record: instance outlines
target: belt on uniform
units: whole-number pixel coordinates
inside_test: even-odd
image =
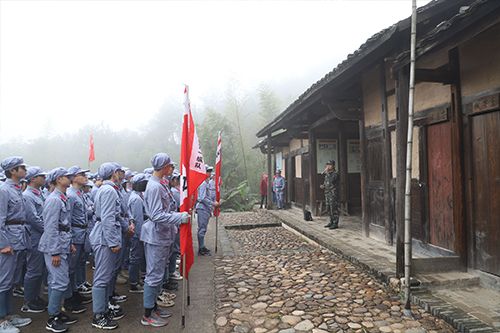
[[[22,220],[20,221],[7,221],[6,220],[5,225],[22,225],[26,224],[26,221]]]
[[[76,224],[72,223],[71,226],[74,227],[84,229],[88,227],[88,224],[80,225],[81,224]]]
[[[119,215],[123,218],[127,218],[130,216],[127,214],[121,214]]]
[[[59,231],[68,232],[70,231],[70,227],[69,226],[65,226],[59,225]]]
[[[101,221],[101,218],[96,218],[96,221]],[[119,222],[120,221],[119,218],[116,218],[115,221]]]

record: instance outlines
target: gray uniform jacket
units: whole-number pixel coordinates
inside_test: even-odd
[[[132,191],[129,197],[128,204],[128,208],[131,215],[130,218],[134,220],[134,224],[135,232],[133,238],[137,238],[140,239],[143,224],[147,218],[145,209],[144,204],[144,197],[142,193],[137,191]]]
[[[120,212],[119,187],[109,180],[105,180],[96,195],[94,204],[95,206],[96,222],[90,236],[90,242],[92,246],[103,245],[110,247],[121,246],[122,234],[120,222]]]
[[[215,202],[212,197],[209,190],[209,185],[205,180],[198,188],[198,201],[196,205],[196,209],[199,210],[211,211],[213,207],[214,202]]]
[[[141,231],[141,241],[154,245],[168,245],[164,243],[174,242],[175,237],[175,231],[179,226],[181,222],[181,214],[172,210],[172,202],[173,198],[165,181],[161,180],[153,175],[148,182],[144,195],[146,214],[149,218],[144,224]]]
[[[30,236],[32,247],[36,247],[44,231],[43,212],[44,198],[42,193],[38,190],[30,186],[23,192],[23,197],[25,208],[26,215],[26,219]]]
[[[276,177],[273,184],[273,190],[274,192],[278,192],[277,189],[283,189],[283,193],[284,191],[285,185],[285,181],[284,177]]]
[[[4,185],[0,186],[0,249],[6,248],[12,246],[13,250],[22,250],[31,248],[31,244],[29,240],[28,231],[25,225],[21,224],[11,225],[6,225],[6,222],[17,221],[26,221],[24,203],[22,195],[21,186],[10,179],[7,179]]]
[[[75,188],[76,187],[70,186],[67,191],[68,199],[70,207],[70,215],[71,229],[73,244],[85,244],[86,230],[88,226],[87,211],[87,206],[83,197],[83,193]]]
[[[120,201],[120,222],[122,229],[122,233],[126,233],[127,230],[129,226],[130,220],[130,214],[128,214],[128,193],[124,190],[122,186],[117,186],[119,187],[119,191],[118,193]]]
[[[216,184],[215,179],[210,179],[209,182],[209,188],[212,200],[215,202],[216,200]]]
[[[50,255],[69,254],[71,249],[71,241],[72,239],[70,223],[70,212],[69,201],[65,194],[56,188],[45,201],[43,209],[44,231],[39,242],[38,250]]]
[[[176,187],[171,190],[173,196],[176,203],[176,211],[179,211],[180,207],[180,188],[178,187]]]

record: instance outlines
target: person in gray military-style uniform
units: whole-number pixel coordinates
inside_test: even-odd
[[[149,177],[143,174],[139,174],[132,177],[130,181],[132,185],[132,191],[128,200],[128,207],[131,217],[134,221],[135,233],[131,239],[129,275],[130,287],[129,291],[132,293],[139,293],[143,292],[143,288],[139,283],[139,270],[146,272],[146,261],[144,255],[144,246],[140,239],[142,227],[144,223],[148,218],[144,205],[144,197],[143,192],[145,191]]]
[[[210,179],[208,183],[209,185],[209,189],[211,197],[214,202],[216,201],[216,187],[215,174],[216,173],[212,172],[211,173]]]
[[[109,289],[115,288],[111,283],[114,274],[115,266],[122,243],[122,228],[120,222],[120,212],[119,187],[115,184],[119,183],[119,171],[117,167],[114,163],[103,163],[98,170],[99,176],[103,178],[103,183],[100,187],[96,195],[94,203],[96,222],[90,236],[90,241],[94,254],[95,264],[95,268],[92,291],[94,316],[91,326],[103,329],[113,329],[119,326],[114,320],[120,319],[124,316],[123,312],[110,310],[108,305],[109,303]]]
[[[26,214],[26,220],[29,227],[31,244],[31,249],[27,251],[26,262],[26,272],[24,282],[24,303],[21,309],[22,312],[28,312],[39,313],[45,311],[48,303],[39,297],[44,274],[46,270],[43,253],[38,250],[38,244],[44,230],[43,212],[44,198],[41,192],[41,188],[45,186],[47,174],[39,167],[29,167],[25,178],[28,182],[28,187],[23,193],[23,197]]]
[[[129,169],[124,167],[119,163],[114,163],[118,170],[119,180],[116,184],[119,198],[120,210],[119,218],[122,231],[122,246],[118,254],[113,277],[111,281],[111,285],[108,290],[109,304],[110,310],[121,311],[121,307],[116,303],[124,302],[129,298],[125,295],[118,295],[115,290],[115,285],[125,259],[125,251],[129,246],[129,237],[132,237],[135,232],[135,227],[133,221],[130,217],[128,211],[128,194],[123,187],[126,171]]]
[[[175,204],[172,202],[173,198],[169,193],[168,185],[163,178],[173,173],[175,163],[171,161],[170,157],[164,153],[159,153],[154,156],[151,161],[154,170],[153,175],[148,182],[144,195],[146,214],[149,218],[142,227],[140,240],[144,242],[147,272],[144,286],[143,299],[145,311],[141,321],[141,324],[158,327],[167,325],[168,321],[163,318],[171,317],[171,312],[165,310],[158,306],[157,301],[158,296],[162,288],[162,283],[169,255],[169,251],[175,239],[175,231],[179,224],[184,224],[189,222],[189,215],[187,212],[179,213],[175,211]]]
[[[172,285],[177,280],[182,280],[182,276],[176,271],[176,266],[177,256],[180,255],[180,232],[179,227],[176,231],[176,235],[173,247],[172,253],[169,258],[168,266],[165,273],[169,281],[167,285]],[[175,201],[175,211],[179,212],[180,208],[180,173],[178,170],[174,170],[173,174],[169,178],[169,188],[173,198]]]
[[[81,294],[91,294],[92,285],[86,281],[86,263],[92,250],[90,243],[89,237],[95,223],[95,216],[93,207],[94,205],[92,200],[90,196],[90,192],[94,185],[94,183],[88,180],[87,184],[83,186],[83,195],[87,217],[88,225],[86,229],[86,234],[84,248],[84,254],[82,257],[80,262],[77,267],[77,274],[76,272],[77,280],[78,292]]]
[[[196,212],[198,215],[198,228],[197,233],[199,250],[197,254],[202,256],[207,255],[211,255],[211,250],[205,247],[204,238],[206,233],[209,221],[214,206],[218,206],[219,204],[217,201],[213,200],[209,187],[209,179],[211,175],[213,168],[205,164],[206,174],[206,180],[197,188],[198,194],[198,198],[196,206]]]
[[[277,209],[284,209],[284,197],[285,181],[284,177],[281,176],[281,170],[278,169],[276,172],[276,176],[273,183],[273,191],[276,195],[277,205]]]
[[[22,157],[10,157],[5,159],[1,162],[1,166],[4,171],[7,178],[6,182],[0,187],[0,295],[0,332],[18,332],[17,327],[25,326],[32,322],[30,318],[21,318],[17,315],[13,315],[13,287],[15,276],[15,271],[22,262],[18,259],[24,254],[22,253],[31,246],[27,233],[25,218],[25,211],[20,182],[26,175],[26,165]]]
[[[69,298],[71,294],[69,271],[69,255],[76,251],[72,243],[70,213],[70,205],[66,194],[67,190],[71,183],[71,177],[74,176],[61,166],[51,171],[48,176],[51,183],[56,186],[54,190],[45,201],[43,211],[44,231],[40,239],[38,248],[40,252],[44,252],[44,259],[48,272],[49,303],[48,306],[49,318],[46,324],[46,329],[55,332],[64,332],[68,329],[67,325],[77,322],[79,318],[67,316],[62,310],[61,303],[63,298]]]
[[[70,209],[70,218],[72,239],[72,243],[76,249],[76,253],[69,255],[69,267],[71,295],[70,299],[65,299],[64,306],[65,311],[73,313],[81,313],[87,309],[80,303],[90,303],[91,297],[82,296],[78,291],[77,276],[78,266],[82,264],[82,259],[85,253],[84,248],[86,240],[87,234],[86,230],[88,226],[87,209],[84,198],[83,187],[87,184],[88,180],[86,174],[90,170],[84,170],[79,166],[71,166],[68,170],[73,176],[71,180],[72,185],[68,188],[67,193]]]
[[[331,160],[327,162],[327,167],[324,171],[325,177],[324,183],[319,187],[325,190],[325,198],[326,204],[330,213],[330,220],[329,224],[325,226],[331,229],[337,229],[339,221],[339,212],[340,206],[338,201],[339,199],[339,175],[335,168],[335,161]]]

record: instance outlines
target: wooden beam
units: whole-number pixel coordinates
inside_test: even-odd
[[[382,58],[379,64],[379,80],[382,117],[382,151],[383,177],[382,177],[384,185],[384,211],[385,239],[386,243],[392,246],[393,242],[393,229],[392,225],[393,221],[392,212],[392,192],[390,184],[392,177],[392,163],[391,142],[391,138],[388,126],[389,121],[388,118],[386,84],[385,62]]]
[[[464,147],[462,110],[460,76],[459,55],[458,47],[449,51],[450,67],[454,74],[454,81],[451,85],[452,104],[451,109],[451,127],[452,149],[452,167],[453,189],[453,217],[455,229],[455,252],[459,255],[462,267],[467,267],[467,241],[465,212],[465,191],[464,168],[464,158],[463,153]]]
[[[314,214],[316,211],[316,197],[317,199],[316,191],[318,186],[316,182],[317,166],[316,138],[313,130],[309,130],[309,137],[308,141],[309,145],[309,155],[310,161],[309,176],[310,180],[309,185],[309,194],[310,192],[309,199],[310,199],[309,204],[312,213]]]
[[[448,69],[436,68],[438,69],[416,69],[415,75],[415,80],[418,82],[434,82],[446,84],[450,84],[453,80],[453,76],[452,72]],[[444,66],[448,67],[448,64]]]
[[[345,127],[341,126],[338,133],[339,151],[339,164],[338,168],[340,179],[340,204],[347,202],[348,198],[348,169],[347,162],[348,164],[347,149],[347,142],[345,132]],[[339,207],[344,208],[342,205]]]
[[[364,114],[359,121],[360,143],[361,174],[361,194],[362,216],[362,232],[365,237],[369,237],[369,229],[368,206],[368,199],[367,186],[368,182],[367,151],[367,144],[365,126]],[[364,112],[363,107],[361,112],[365,113]]]
[[[271,152],[270,145],[268,144],[267,161],[267,172],[268,176],[267,189],[268,196],[267,194],[267,209],[272,209],[272,181],[273,177],[272,166],[272,157]],[[268,136],[268,142],[269,144],[271,141],[271,133],[269,133]]]
[[[407,66],[399,70],[396,92],[396,147],[397,151],[396,184],[396,268],[396,277],[400,278],[404,276],[404,204],[405,193],[406,171],[406,158],[407,144],[408,126],[409,82],[409,67]]]
[[[337,118],[333,113],[330,113],[326,115],[315,121],[311,124],[309,126],[309,131],[311,131],[322,125],[323,125]]]

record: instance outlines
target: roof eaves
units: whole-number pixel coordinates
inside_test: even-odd
[[[283,120],[289,113],[293,112],[295,108],[316,93],[327,84],[331,82],[362,58],[370,53],[378,45],[374,45],[378,42],[381,44],[390,38],[393,34],[399,30],[403,30],[409,27],[411,18],[409,17],[380,31],[369,38],[356,50],[340,63],[334,69],[312,85],[271,122],[255,134],[257,137],[261,137],[267,134],[272,129],[279,125],[279,122]],[[416,13],[422,13],[431,10],[438,5],[449,0],[434,0],[423,6],[418,8]]]

